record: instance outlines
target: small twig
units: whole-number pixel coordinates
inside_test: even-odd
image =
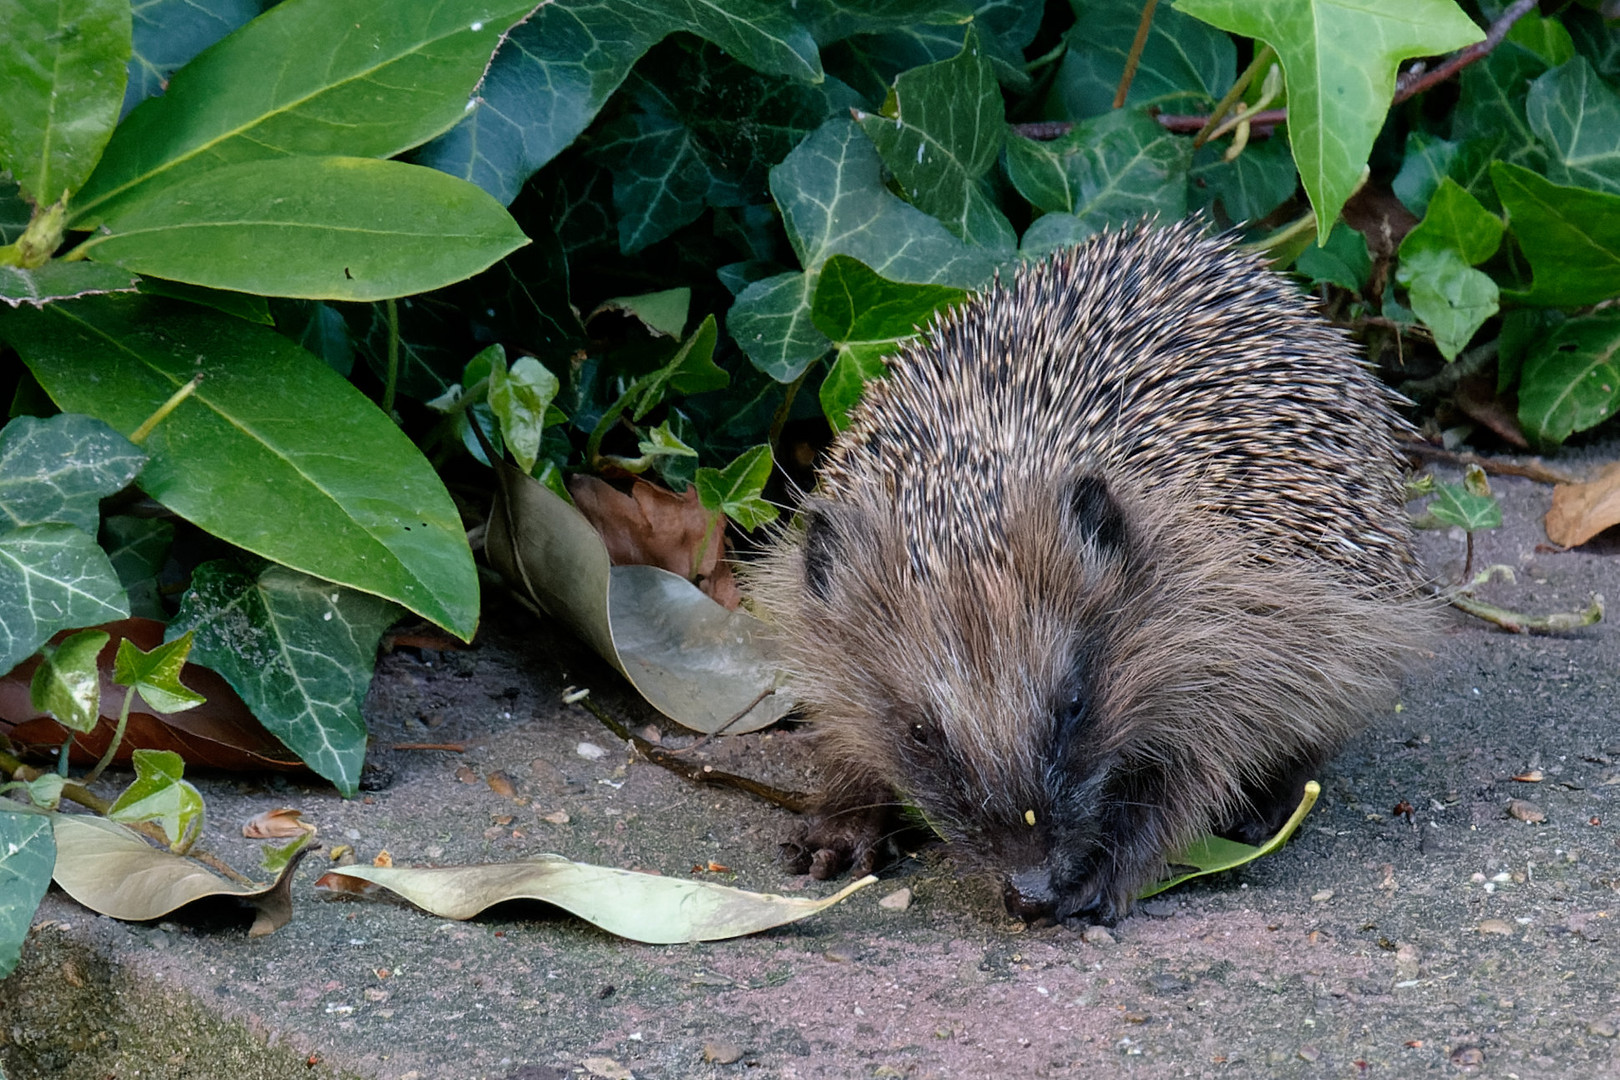
[[[1461,577],[1466,581],[1472,576],[1472,569],[1475,548],[1474,531],[1470,529],[1465,532],[1466,540],[1465,563]]]
[[[678,755],[688,754],[706,745],[716,737],[723,734],[732,726],[754,709],[761,701],[775,693],[775,688],[763,689],[745,706],[711,732],[704,733],[700,739],[690,746],[669,752]]]
[[[1504,39],[1514,24],[1522,17],[1537,7],[1537,0],[1516,0],[1488,27],[1485,39],[1460,51],[1431,71],[1409,77],[1404,75],[1397,80],[1393,104],[1399,104],[1443,81],[1493,51]]]
[[[193,394],[205,377],[200,372],[178,389],[147,418],[129,437],[129,441],[140,446],[158,425],[184,401]]]
[[[1554,634],[1571,632],[1600,622],[1604,614],[1604,598],[1599,594],[1592,594],[1585,609],[1572,612],[1560,612],[1538,616],[1528,615],[1482,601],[1465,592],[1455,591],[1443,595],[1448,603],[1466,613],[1516,634]]]
[[[1459,466],[1477,465],[1488,474],[1524,477],[1538,482],[1550,484],[1572,484],[1581,482],[1580,477],[1548,465],[1536,457],[1525,461],[1484,456],[1469,452],[1454,451],[1432,445],[1414,437],[1402,445],[1405,452],[1429,461],[1436,461]]]
[[[1201,130],[1209,120],[1209,116],[1201,115],[1161,114],[1155,118],[1161,126],[1172,132],[1196,132]],[[1278,108],[1258,111],[1246,118],[1253,128],[1267,130],[1287,121],[1287,108]]]
[[[1042,141],[1053,141],[1070,133],[1077,126],[1071,121],[1034,121],[1011,125],[1013,132],[1033,140]]]
[[[739,790],[796,813],[803,813],[810,804],[810,798],[803,793],[782,789],[742,776],[714,769],[710,766],[684,760],[630,731],[587,696],[578,700],[578,704],[590,712],[619,739],[631,743],[639,753],[649,761],[695,783],[719,786]]]
[[[1123,108],[1131,84],[1138,67],[1151,27],[1158,0],[1146,0],[1139,22],[1112,105],[1113,110]]]
[[[1466,351],[1455,361],[1447,364],[1432,378],[1421,380],[1409,380],[1401,384],[1398,390],[1403,396],[1417,400],[1454,390],[1461,382],[1485,369],[1487,365],[1498,358],[1498,341],[1494,339],[1474,349]]]

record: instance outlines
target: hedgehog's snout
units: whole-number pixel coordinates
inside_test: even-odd
[[[1003,889],[1004,900],[1009,913],[1031,923],[1055,919],[1058,897],[1053,887],[1050,869],[1044,862],[1009,874],[1004,878]]]

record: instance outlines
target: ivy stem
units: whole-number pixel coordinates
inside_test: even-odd
[[[396,394],[399,360],[400,341],[397,302],[393,297],[384,301],[388,325],[388,344],[385,386],[381,406],[385,414],[392,418]]]
[[[1195,150],[1213,137],[1216,126],[1241,98],[1256,75],[1266,70],[1266,66],[1275,60],[1276,54],[1270,45],[1264,45],[1255,55],[1252,61],[1217,104],[1193,138],[1193,146]]]
[[[817,366],[813,364],[808,366],[796,379],[787,386],[783,401],[774,413],[768,436],[768,441],[774,461],[779,459],[778,451],[781,433],[786,423],[797,394],[805,382],[812,367]]]
[[[165,418],[197,389],[204,377],[200,372],[177,390],[145,421],[129,437],[129,441],[137,445],[142,444]]]
[[[1114,109],[1122,108],[1135,75],[1149,34],[1158,0],[1146,0],[1139,22],[1112,105]]]
[[[112,762],[125,734],[135,692],[134,687],[128,687],[126,693],[115,730],[107,748],[92,770],[80,782],[86,786],[94,783]]]

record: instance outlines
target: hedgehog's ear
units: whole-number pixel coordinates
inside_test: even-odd
[[[831,603],[831,577],[835,561],[841,557],[841,541],[827,515],[818,509],[807,513],[803,551],[803,562],[806,586],[810,593],[824,603]]]
[[[1127,538],[1127,523],[1123,509],[1111,493],[1105,480],[1094,474],[1082,474],[1069,481],[1065,501],[1071,527],[1082,540],[1103,548],[1117,550],[1125,545]]]

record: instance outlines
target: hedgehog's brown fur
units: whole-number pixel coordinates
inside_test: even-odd
[[[1020,272],[945,318],[893,360],[887,379],[874,383],[833,447],[818,490],[754,576],[757,599],[776,618],[800,695],[815,723],[827,786],[820,809],[791,849],[799,868],[824,876],[877,863],[901,802],[914,806],[936,831],[1007,876],[1009,905],[1023,914],[1117,918],[1175,848],[1213,827],[1250,838],[1271,828],[1297,797],[1299,786],[1392,692],[1402,666],[1426,628],[1404,513],[1393,398],[1288,283],[1225,240],[1186,223],[1107,234]]]

